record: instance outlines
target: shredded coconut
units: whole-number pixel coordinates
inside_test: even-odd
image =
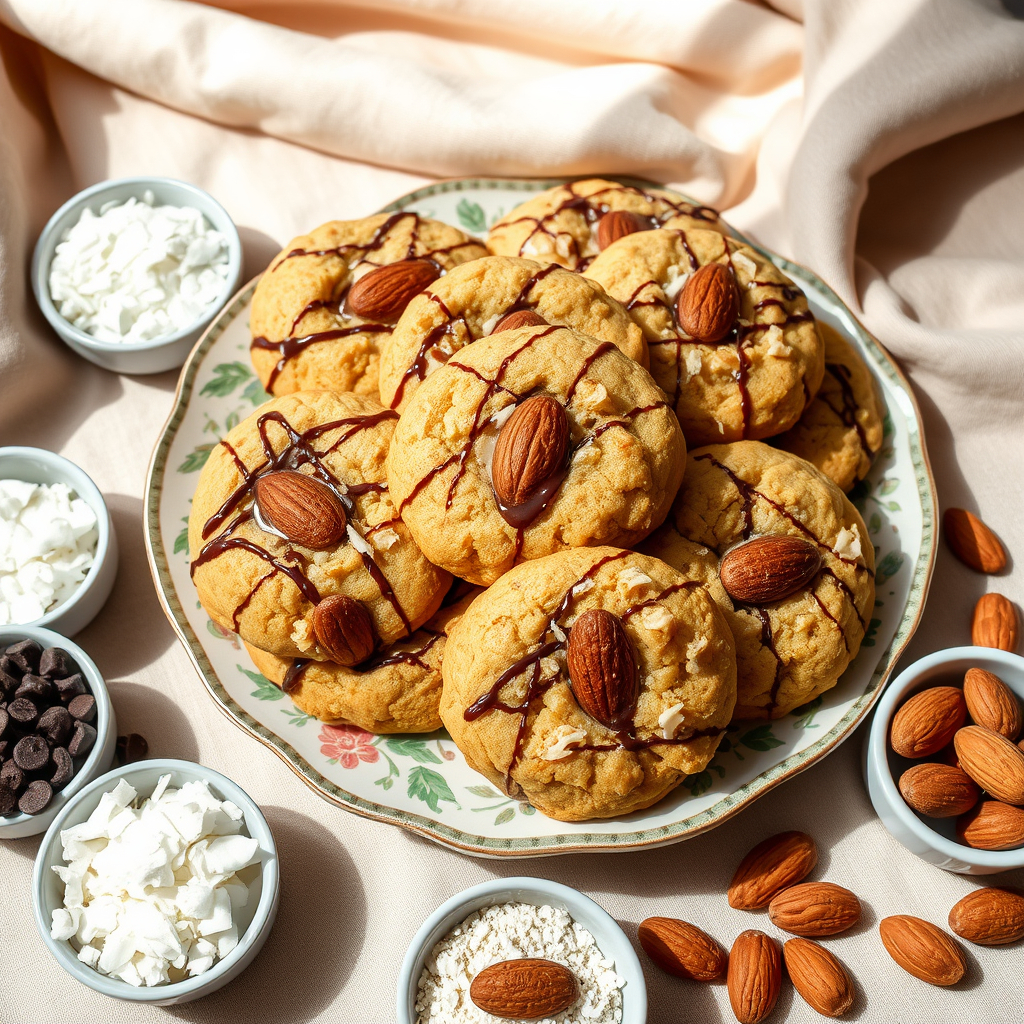
[[[668,740],[673,739],[678,728],[682,723],[684,719],[683,711],[684,707],[684,703],[677,703],[662,712],[659,716],[658,722],[662,738]]]
[[[489,336],[504,314],[498,313],[484,321],[481,326],[482,336]]]
[[[685,368],[687,373],[686,384],[694,376],[700,374],[702,367],[702,357],[699,349],[692,347],[687,349],[684,359]]]
[[[378,550],[387,551],[399,541],[399,535],[391,528],[386,528],[375,532],[372,535],[373,544]]]
[[[858,560],[862,555],[861,541],[857,525],[853,524],[852,529],[842,528],[837,537],[834,548],[835,553],[840,557],[851,560]]]
[[[666,299],[670,302],[674,302],[684,285],[691,275],[689,272],[683,272],[679,266],[670,266],[668,269],[668,279],[663,288]]]
[[[651,577],[633,566],[627,566],[617,574],[617,581],[624,589],[627,595],[644,588],[653,582]]]
[[[673,616],[663,604],[653,604],[640,609],[640,619],[645,628],[652,631],[663,631],[668,629],[674,622]]]
[[[774,357],[785,357],[791,354],[791,348],[784,340],[783,330],[777,325],[772,325],[766,333],[766,339],[768,342],[767,354]]]
[[[541,958],[560,963],[572,970],[580,985],[580,996],[571,1007],[551,1018],[545,1018],[537,1024],[616,1024],[621,1020],[624,979],[617,974],[614,963],[601,952],[592,934],[560,908],[508,902],[477,911],[450,931],[429,953],[418,984],[416,1003],[417,1024],[497,1024],[497,1019],[476,1007],[468,994],[473,977],[494,963],[523,958]]]
[[[553,761],[562,759],[570,755],[573,751],[572,746],[587,742],[587,733],[581,729],[576,729],[568,725],[560,725],[552,734],[553,741],[541,755],[544,760]]]
[[[757,264],[742,252],[734,252],[731,257],[734,267],[743,271],[749,278],[755,279],[758,271]]]

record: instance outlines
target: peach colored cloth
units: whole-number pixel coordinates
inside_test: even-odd
[[[592,893],[631,932],[649,914],[679,916],[700,923],[724,942],[764,919],[728,909],[722,894],[738,857],[755,841],[782,828],[805,828],[818,837],[828,878],[855,889],[869,908],[864,926],[829,943],[858,979],[860,1020],[1017,1022],[1024,1014],[1018,950],[971,949],[971,981],[950,991],[925,988],[889,962],[876,935],[878,918],[906,911],[943,924],[948,908],[976,883],[923,865],[894,842],[874,817],[859,778],[860,733],[844,748],[720,829],[683,845],[639,854],[506,862],[472,860],[332,807],[307,790],[278,759],[218,715],[159,610],[144,557],[140,502],[149,453],[172,402],[176,374],[132,378],[110,375],[74,357],[48,331],[27,289],[27,260],[48,214],[73,192],[103,178],[150,172],[189,179],[216,195],[240,225],[249,277],[290,237],[327,219],[361,216],[434,176],[629,173],[661,179],[726,210],[732,222],[820,273],[856,310],[911,374],[921,403],[942,506],[963,505],[981,513],[1014,552],[1024,552],[1020,494],[1024,463],[1024,25],[996,0],[776,0],[774,7],[740,0],[351,0],[228,0],[217,7],[174,0],[0,0],[0,442],[50,446],[83,465],[107,494],[124,553],[116,590],[102,614],[79,638],[110,681],[121,727],[148,736],[153,754],[197,759],[231,775],[265,807],[282,849],[284,884],[279,922],[264,951],[243,977],[209,1000],[172,1010],[134,1008],[90,993],[56,968],[34,930],[29,901],[33,839],[0,845],[0,1021],[390,1021],[394,980],[407,943],[425,915],[463,886],[497,874],[538,873]],[[988,580],[970,573],[941,548],[928,611],[907,658],[968,639],[969,609],[986,588],[1024,598],[1020,572]],[[652,1022],[731,1020],[724,985],[686,985],[648,966]],[[775,1017],[819,1019],[790,989]]]

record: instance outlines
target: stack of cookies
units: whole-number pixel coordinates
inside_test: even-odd
[[[192,573],[201,602],[216,624],[240,634],[259,669],[310,715],[383,733],[447,730],[470,765],[508,793],[561,820],[603,819],[648,807],[709,762],[732,718],[779,718],[833,686],[859,649],[874,600],[873,550],[860,515],[843,493],[865,475],[882,441],[881,407],[869,369],[837,332],[814,319],[802,291],[762,254],[731,237],[715,212],[659,191],[588,179],[539,193],[494,224],[485,245],[448,225],[407,212],[327,224],[291,242],[273,261],[254,292],[252,361],[272,399],[219,442],[200,477],[189,524]]]

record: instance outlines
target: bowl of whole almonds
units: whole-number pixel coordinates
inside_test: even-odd
[[[866,741],[865,780],[873,806],[887,828],[903,845],[925,860],[954,873],[987,874],[1024,867],[1024,750],[1020,744],[1024,717],[1024,657],[989,647],[962,647],[939,651],[912,664],[892,682],[879,703]]]

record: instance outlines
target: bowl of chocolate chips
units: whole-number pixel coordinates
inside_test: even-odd
[[[69,799],[84,786],[107,771],[112,763],[116,741],[116,722],[106,686],[95,664],[81,647],[54,631],[30,626],[0,626],[0,841],[43,833]]]

